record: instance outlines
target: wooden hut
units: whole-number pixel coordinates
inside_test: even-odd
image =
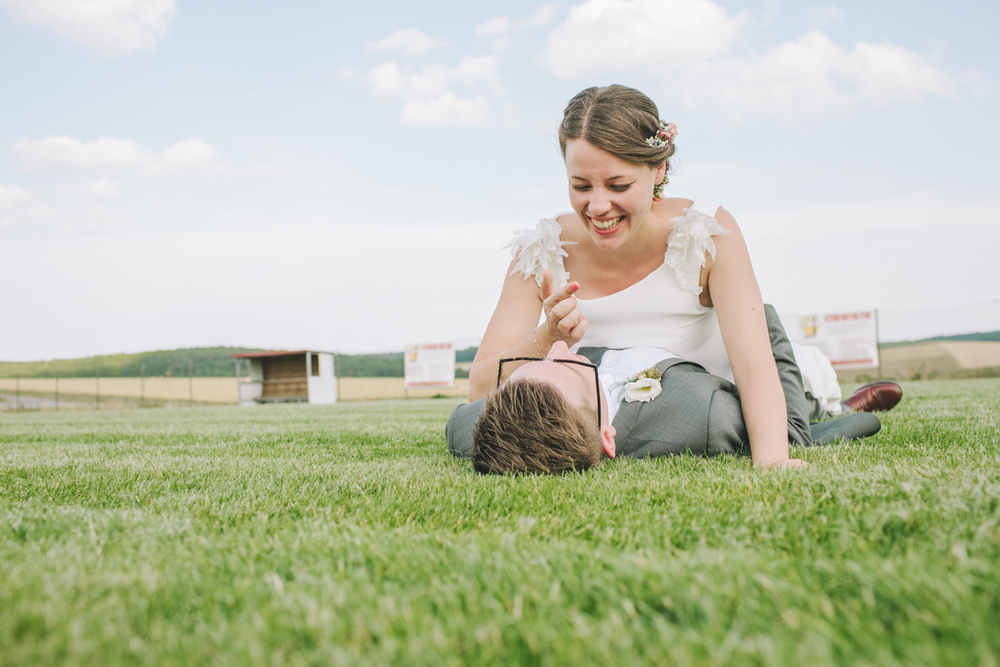
[[[302,402],[313,404],[329,404],[337,402],[337,391],[333,353],[307,350],[294,351],[276,351],[237,353],[230,356],[239,360],[246,359],[249,363],[249,374],[240,369],[239,405],[253,405],[257,403]]]

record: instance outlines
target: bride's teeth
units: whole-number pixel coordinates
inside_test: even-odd
[[[621,221],[624,216],[619,216],[619,217],[605,221],[601,221],[595,220],[593,221],[595,225],[598,229],[605,230],[611,229],[617,225]]]

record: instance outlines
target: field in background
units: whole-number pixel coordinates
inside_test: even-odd
[[[93,409],[103,403],[105,407],[116,405],[120,407],[201,405],[210,404],[237,404],[237,380],[233,378],[160,378],[58,378],[59,409]],[[344,377],[337,380],[339,400],[347,402],[406,398],[465,397],[468,391],[468,379],[456,378],[453,388],[405,389],[403,378],[384,377],[366,378]],[[20,391],[22,408],[37,405],[42,409],[56,409],[57,380],[53,378],[32,378],[10,379],[0,378],[0,410],[16,408],[16,395]]]
[[[0,363],[0,411],[22,408],[55,409],[57,390],[60,396],[59,409],[82,409],[98,407],[103,399],[104,406],[132,407],[170,405],[236,404],[237,400],[237,381],[234,376],[203,377],[193,371],[193,362],[189,367],[194,376],[154,377],[52,377],[53,372],[82,372],[106,365],[111,358],[98,357],[88,359],[20,364]],[[845,383],[859,383],[882,379],[911,380],[1000,377],[1000,342],[989,340],[944,340],[904,345],[892,344],[880,350],[882,368],[838,371],[838,379]],[[341,401],[383,400],[400,398],[461,397],[467,394],[469,361],[457,361],[458,374],[453,389],[404,390],[402,374],[402,353],[375,355],[337,355],[338,369],[348,374],[338,377],[338,396]],[[207,348],[138,355],[118,355],[113,358],[120,373],[144,367],[141,358],[158,364],[175,363],[186,358],[181,353],[197,353],[211,368],[222,367],[233,361],[227,357],[233,348]],[[474,357],[475,347],[460,351],[462,359]],[[9,377],[23,371],[43,375],[39,377]],[[16,400],[18,390],[24,400]],[[989,337],[1000,332],[977,336]],[[371,376],[357,375],[368,372]]]
[[[909,345],[897,345],[879,349],[880,363],[879,369],[837,370],[838,379],[842,382],[867,382],[878,379],[909,380],[960,379],[980,377],[1000,377],[1000,341],[962,341],[927,342]]]
[[[743,458],[607,461],[594,471],[553,479],[480,477],[445,452],[443,425],[455,401],[388,401],[327,406],[278,405],[258,410],[222,407],[196,409],[9,413],[0,417],[0,665],[73,664],[479,664],[998,665],[1000,647],[1000,380],[905,383],[903,403],[883,417],[884,431],[862,443],[792,450],[813,465],[797,472],[754,471]]]

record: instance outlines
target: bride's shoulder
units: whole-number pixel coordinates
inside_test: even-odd
[[[696,295],[701,294],[700,277],[701,269],[705,267],[709,261],[714,261],[716,254],[715,238],[730,234],[735,228],[735,221],[725,209],[707,200],[697,198],[693,200],[682,200],[686,205],[682,207],[680,214],[671,219],[671,228],[664,260],[665,264],[675,269],[681,286]]]
[[[515,231],[512,239],[504,248],[513,248],[515,252],[521,248],[540,245],[546,246],[563,243],[566,239],[558,215],[550,218],[541,218],[533,228],[526,228]]]
[[[713,201],[698,197],[694,199],[663,200],[671,203],[670,223],[673,228],[696,228],[710,230],[729,230],[737,227],[735,220],[730,212]],[[713,231],[713,233],[726,233],[723,231]]]
[[[551,218],[543,218],[531,229],[518,230],[513,238],[504,248],[511,248],[513,267],[511,274],[520,273],[526,278],[533,277],[541,287],[543,270],[551,270],[557,288],[562,286],[569,280],[563,264],[563,258],[568,256],[564,246],[571,245],[576,242],[565,237],[562,227],[556,217]]]

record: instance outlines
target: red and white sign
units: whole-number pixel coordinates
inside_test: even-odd
[[[835,369],[879,368],[877,310],[859,311],[860,312],[781,317],[789,339],[794,342],[819,348],[830,361]]]
[[[452,343],[437,344],[408,346],[405,353],[404,362],[404,387],[408,389],[413,388],[454,388],[456,352]]]

